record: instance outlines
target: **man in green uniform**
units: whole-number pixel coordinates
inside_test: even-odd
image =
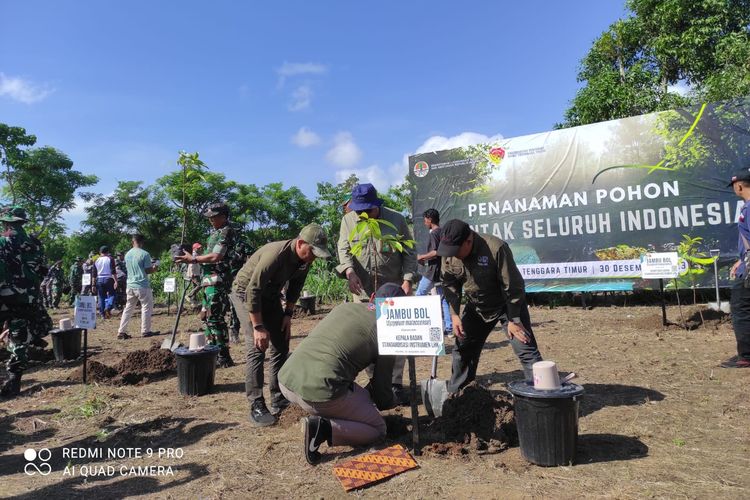
[[[404,216],[395,211],[383,206],[383,200],[378,198],[377,191],[371,183],[354,185],[348,206],[349,210],[342,219],[338,244],[338,255],[340,264],[336,269],[341,276],[347,279],[355,301],[368,302],[370,297],[375,291],[375,274],[378,284],[391,282],[400,284],[406,295],[411,295],[412,284],[418,276],[415,251],[404,246],[404,251],[400,252],[393,248],[383,248],[380,242],[368,242],[359,257],[352,256],[349,235],[356,226],[361,214],[366,213],[368,217],[385,220],[393,226],[380,225],[381,232],[385,235],[398,235],[411,240],[411,234]],[[405,357],[398,356],[395,361],[392,382],[394,391],[399,402],[405,402],[408,397],[403,388],[403,372]]]
[[[69,305],[72,306],[75,304],[75,298],[81,294],[82,284],[82,277],[83,273],[81,265],[82,261],[81,257],[76,257],[69,271],[68,278],[70,288],[69,301]]]
[[[174,260],[179,263],[201,264],[202,268],[201,286],[203,290],[203,301],[201,314],[205,317],[206,328],[205,333],[208,344],[219,346],[220,350],[217,360],[217,365],[221,367],[233,367],[234,363],[230,355],[228,343],[228,329],[225,317],[229,309],[229,295],[232,279],[230,261],[235,242],[235,233],[229,224],[229,210],[227,205],[223,203],[215,203],[210,205],[203,215],[207,217],[213,229],[209,236],[203,255],[193,257],[191,253],[185,252]]]
[[[40,298],[38,293],[41,280],[47,270],[44,265],[43,249],[40,242],[26,233],[22,225],[28,221],[25,210],[16,206],[0,209],[0,219],[3,223],[3,233],[0,237],[0,325],[9,323],[8,349],[11,355],[7,365],[8,377],[0,390],[0,396],[13,397],[20,393],[21,376],[27,365],[27,345],[34,335],[32,331],[34,318],[38,311]]]
[[[60,260],[53,264],[50,270],[51,276],[51,308],[58,309],[62,294],[64,283],[64,274],[62,268],[62,261]]]
[[[448,388],[453,393],[475,379],[481,351],[489,334],[499,321],[506,326],[511,346],[521,363],[526,379],[532,380],[532,364],[542,360],[532,329],[525,297],[525,284],[506,242],[494,236],[476,233],[463,221],[453,219],[444,225],[437,254],[442,257],[442,278],[445,297],[450,306],[456,345],[452,353],[452,373]],[[462,292],[466,299],[466,306],[460,311]]]
[[[250,322],[243,326],[247,349],[246,393],[251,406],[250,420],[253,425],[262,427],[274,424],[276,420],[275,416],[287,406],[288,402],[281,393],[278,384],[278,373],[288,357],[292,315],[312,262],[317,258],[330,258],[327,248],[327,236],[322,227],[316,224],[310,224],[302,229],[298,237],[293,239],[268,243],[252,254],[236,276],[232,292],[232,300],[235,304],[242,322]],[[271,397],[271,412],[266,406],[263,394],[264,375],[263,365],[270,343],[269,386]],[[282,308],[281,291],[287,282],[286,301]]]
[[[335,307],[297,347],[279,374],[280,388],[286,398],[313,416],[304,419],[304,448],[307,462],[314,465],[321,459],[318,449],[324,441],[330,446],[366,446],[386,437],[386,424],[379,411],[391,408],[395,402],[391,388],[391,377],[395,356],[378,356],[376,317],[374,304],[344,303]],[[397,297],[406,295],[398,283],[388,283],[378,289],[376,297]],[[358,373],[373,364],[373,374],[366,389],[355,383]]]

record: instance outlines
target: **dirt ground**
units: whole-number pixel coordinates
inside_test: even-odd
[[[597,307],[593,309],[533,307],[530,313],[543,357],[556,361],[562,372],[575,371],[586,391],[580,409],[577,464],[547,469],[526,463],[517,445],[491,454],[427,454],[417,457],[419,468],[350,495],[365,497],[418,498],[568,498],[591,497],[750,498],[750,370],[718,369],[718,363],[736,352],[730,322],[709,315],[705,326],[689,331],[674,326],[662,328],[659,307]],[[347,496],[332,473],[335,463],[367,450],[343,448],[325,451],[325,462],[313,468],[304,461],[298,409],[288,409],[274,428],[255,429],[248,422],[248,405],[244,393],[244,345],[231,348],[238,366],[217,371],[215,393],[200,397],[179,396],[174,372],[113,384],[101,382],[83,386],[76,376],[80,362],[35,364],[25,375],[21,397],[0,402],[0,496],[11,498],[326,498]],[[521,378],[520,367],[501,331],[492,332],[480,361],[478,381],[502,400],[506,383]],[[115,340],[117,319],[102,322],[89,338],[91,360],[110,367],[118,366],[130,351],[149,350],[155,339]],[[293,346],[310,331],[322,315],[295,319]],[[167,333],[175,318],[159,310],[153,327]],[[200,326],[195,318],[183,318],[181,339]],[[417,379],[428,377],[430,359],[417,359]],[[410,442],[391,427],[386,445]],[[439,376],[446,379],[450,373],[449,356],[439,362]],[[406,408],[388,412],[405,427]],[[26,449],[36,449],[38,457],[31,463],[23,455]],[[669,320],[680,321],[677,307],[668,308]],[[55,313],[54,320],[71,315],[69,310]],[[43,476],[45,456],[52,472]],[[95,458],[75,458],[78,450]],[[41,472],[26,466],[33,463]]]

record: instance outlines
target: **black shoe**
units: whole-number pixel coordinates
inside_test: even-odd
[[[38,348],[44,349],[48,346],[48,342],[41,338],[42,337],[35,336],[31,338],[30,344],[33,346],[40,347]]]
[[[304,452],[306,460],[310,465],[315,465],[320,462],[321,455],[318,449],[323,442],[327,442],[328,446],[332,446],[332,429],[329,421],[325,418],[314,416],[302,418],[302,427],[304,435]]]
[[[282,397],[279,399],[271,402],[270,413],[275,416],[279,414],[286,408],[291,404],[286,398]]]
[[[392,389],[394,401],[397,406],[410,406],[410,397],[408,391],[404,389],[403,385],[399,384],[392,384]]]
[[[256,427],[263,427],[270,426],[276,423],[276,418],[270,413],[263,400],[260,399],[253,402],[251,406],[250,419],[251,424]]]
[[[228,368],[234,366],[235,364],[229,353],[229,348],[223,345],[220,349],[216,362],[216,366],[220,368]]]
[[[21,377],[21,373],[9,372],[9,377],[0,389],[0,396],[10,398],[20,395]]]
[[[142,338],[146,338],[159,335],[161,333],[157,331],[150,331],[142,334]]]
[[[742,358],[738,356],[733,356],[733,357],[721,363],[720,366],[724,368],[750,368],[750,360]]]
[[[129,334],[125,333],[118,333],[117,338],[119,340],[126,340],[131,338],[131,336]]]

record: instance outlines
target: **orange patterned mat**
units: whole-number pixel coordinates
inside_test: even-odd
[[[362,455],[334,466],[333,471],[346,491],[366,487],[419,466],[407,450],[402,445],[395,445],[380,451]]]

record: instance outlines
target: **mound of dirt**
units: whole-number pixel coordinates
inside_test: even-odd
[[[94,361],[89,362],[87,376],[90,381],[112,385],[142,385],[165,377],[176,372],[176,360],[174,354],[155,346],[148,350],[139,350],[128,353],[118,364],[113,367]],[[82,366],[70,376],[68,380],[82,381]]]
[[[493,396],[491,392],[476,382],[472,382],[461,390],[448,398],[443,407],[443,415],[426,425],[426,440],[432,438],[433,442],[422,449],[423,453],[454,456],[472,453],[482,454],[499,453],[517,442],[517,431],[515,423],[512,397],[508,394],[500,394]]]
[[[281,427],[290,427],[296,425],[300,419],[309,415],[308,413],[301,409],[297,404],[291,404],[283,410],[279,416],[278,421],[278,425]]]

